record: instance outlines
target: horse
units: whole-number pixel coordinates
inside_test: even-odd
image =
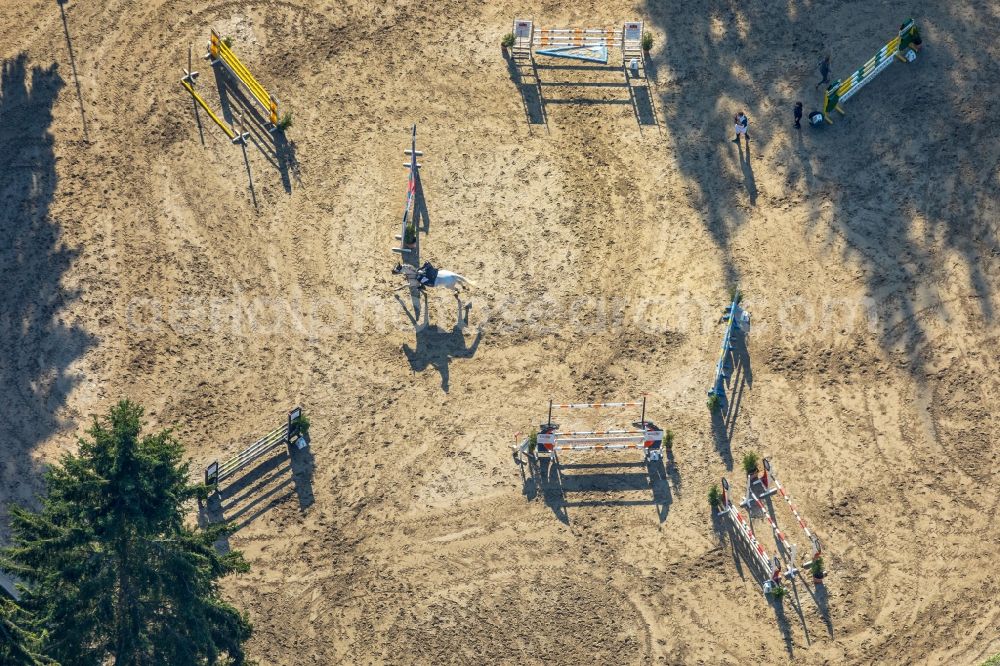
[[[428,261],[418,270],[409,264],[397,264],[392,270],[392,274],[402,274],[407,280],[410,287],[423,291],[428,287],[442,287],[452,290],[456,298],[459,298],[459,291],[461,287],[475,287],[474,283],[461,275],[450,271],[433,267]]]

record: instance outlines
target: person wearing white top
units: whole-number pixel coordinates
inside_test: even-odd
[[[733,142],[738,144],[740,136],[743,135],[747,144],[749,143],[748,126],[748,118],[742,110],[734,116],[734,124],[736,135]]]

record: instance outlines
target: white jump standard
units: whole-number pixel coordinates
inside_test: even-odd
[[[662,445],[664,437],[664,431],[645,418],[645,398],[640,402],[604,403],[579,403],[557,404],[550,402],[547,422],[540,425],[537,440],[537,455],[541,457],[550,457],[558,462],[559,452],[634,450],[644,451],[644,461],[662,461]],[[622,407],[641,407],[640,421],[633,423],[633,429],[615,429],[599,431],[559,431],[559,424],[552,422],[552,410],[557,409],[571,410],[579,409],[624,408]]]

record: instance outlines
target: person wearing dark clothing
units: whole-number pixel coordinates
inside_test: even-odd
[[[801,102],[796,102],[794,109],[794,127],[797,129],[802,129],[800,124],[803,113],[803,108]]]
[[[739,135],[743,135],[747,144],[749,143],[748,124],[748,118],[744,112],[740,110],[734,117],[734,127],[736,135],[733,142],[739,144],[740,142]]]
[[[831,57],[828,53],[819,64],[818,67],[819,71],[822,76],[822,80],[815,85],[818,89],[821,85],[829,83],[829,77],[831,69]]]

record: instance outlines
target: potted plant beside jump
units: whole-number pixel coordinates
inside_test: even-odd
[[[708,492],[708,500],[713,511],[717,511],[721,505],[722,497],[718,484],[712,484]]]
[[[817,585],[822,585],[825,577],[824,564],[821,556],[815,556],[811,562],[809,567],[812,574],[814,583]]]
[[[754,452],[748,452],[743,459],[743,468],[749,478],[753,481],[757,480],[758,476],[758,466],[759,456]]]
[[[642,49],[647,55],[651,49],[653,45],[653,37],[651,33],[647,31],[643,34],[641,43]]]
[[[308,436],[310,425],[310,421],[303,411],[291,423],[293,433]]]
[[[502,56],[506,59],[510,57],[510,53],[509,50],[514,46],[515,42],[515,37],[513,33],[508,33],[502,38],[501,45]]]
[[[405,248],[410,249],[415,248],[417,243],[417,233],[413,222],[411,221],[406,224],[403,241]]]

